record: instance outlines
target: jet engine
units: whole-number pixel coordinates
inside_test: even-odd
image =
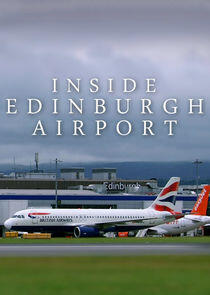
[[[84,226],[78,226],[80,227],[75,227],[74,231],[74,235],[76,238],[85,237],[99,237],[100,235],[100,233],[98,229],[94,227]]]

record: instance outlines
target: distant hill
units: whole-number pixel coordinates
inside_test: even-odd
[[[63,162],[59,164],[59,168],[76,167],[85,167],[85,173],[87,178],[91,178],[91,172],[92,168],[99,168],[108,167],[117,169],[117,177],[124,179],[144,179],[157,178],[161,183],[166,181],[169,177],[174,176],[180,176],[183,183],[195,184],[196,172],[195,165],[191,162],[116,162],[108,163],[110,162],[76,163],[67,163]],[[210,183],[210,162],[205,162],[199,166],[199,172],[200,178],[199,183]],[[39,168],[51,172],[55,170],[55,164],[50,164],[45,163],[39,165]],[[8,173],[14,170],[11,164],[0,165],[0,172]],[[32,167],[21,165],[16,165],[16,171],[28,171],[31,169],[35,169]]]

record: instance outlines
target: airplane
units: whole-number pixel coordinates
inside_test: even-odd
[[[210,188],[210,185],[205,185],[207,186],[204,186],[202,191],[192,210],[189,215],[186,215],[178,220],[153,227],[151,227],[142,231],[141,233],[137,233],[136,237],[142,237],[150,235],[175,235],[179,234],[184,233],[197,228],[208,223],[210,223],[210,216],[206,216],[206,213],[208,204]]]
[[[11,230],[25,232],[46,232],[54,234],[74,234],[75,237],[94,237],[101,236],[105,233],[110,232],[117,232],[138,230],[161,224],[183,217],[184,215],[174,211],[177,192],[180,180],[180,177],[172,177],[165,186],[151,205],[151,206],[145,209],[42,209],[28,209],[16,212],[12,217],[5,221],[4,225],[6,229]]]

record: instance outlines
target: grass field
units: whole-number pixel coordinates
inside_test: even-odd
[[[210,290],[210,256],[145,256],[141,257],[92,257],[34,258],[1,258],[0,263],[0,289],[1,294],[31,295],[44,294],[57,294],[62,295],[66,294],[77,295],[83,294],[100,295],[108,294],[115,295],[140,294],[147,295],[184,294],[186,295],[209,294]]]
[[[0,238],[0,244],[27,244],[34,243],[43,244],[47,243],[52,244],[57,244],[61,243],[68,244],[89,243],[210,243],[210,236],[206,236],[204,237],[161,237],[133,238],[81,238],[77,239],[75,238],[53,238],[49,240],[27,240],[19,238]]]

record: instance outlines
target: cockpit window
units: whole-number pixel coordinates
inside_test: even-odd
[[[24,215],[14,215],[10,218],[25,218]]]

